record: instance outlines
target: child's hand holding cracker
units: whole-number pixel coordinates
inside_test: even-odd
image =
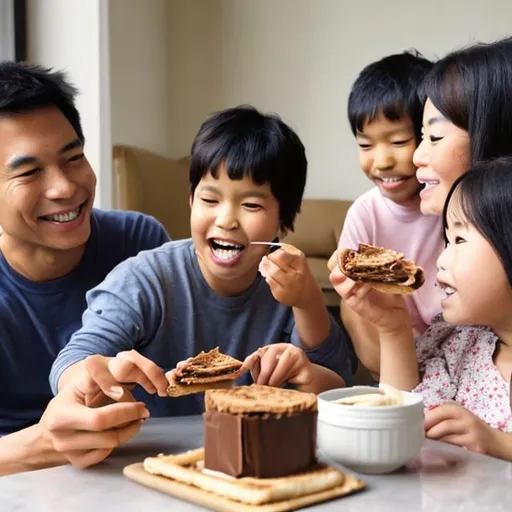
[[[401,330],[404,326],[408,326],[410,322],[410,318],[405,301],[402,295],[385,294],[379,291],[375,290],[367,283],[356,282],[344,275],[336,264],[330,274],[330,280],[335,290],[341,297],[347,306],[360,316],[375,326],[380,330],[389,331]]]

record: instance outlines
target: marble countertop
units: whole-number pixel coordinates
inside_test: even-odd
[[[92,512],[108,511],[139,512],[143,510],[174,511],[197,511],[201,508],[139,485],[125,478],[121,469],[130,463],[143,461],[144,457],[162,453],[179,453],[202,445],[202,417],[193,417],[153,419],[147,421],[137,436],[118,450],[102,464],[86,470],[80,470],[67,466],[14,475],[0,478],[0,510],[41,512]],[[367,484],[367,489],[361,493],[308,508],[316,511],[415,512],[420,511],[497,512],[509,510],[512,502],[512,464],[437,442],[426,441],[421,456],[407,467],[393,474],[381,476],[359,475]]]

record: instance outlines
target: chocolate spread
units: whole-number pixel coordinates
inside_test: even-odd
[[[221,472],[234,477],[246,477],[269,478],[285,476],[301,472],[316,463],[316,432],[317,412],[304,412],[288,416],[282,416],[254,414],[238,415],[209,410],[204,415],[205,468],[211,470]]]

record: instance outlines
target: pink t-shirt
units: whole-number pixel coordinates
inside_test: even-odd
[[[416,336],[423,333],[427,327],[433,323],[434,317],[440,312],[441,293],[436,283],[437,268],[436,262],[444,247],[441,216],[423,215],[419,209],[402,206],[382,196],[379,189],[375,187],[358,198],[349,209],[344,224],[338,247],[340,249],[347,248],[358,249],[359,243],[364,243],[397,251],[423,268],[425,272],[425,283],[420,289],[405,298],[410,314]]]
[[[499,339],[489,328],[474,326],[456,326],[441,322],[433,324],[416,342],[417,354],[422,381],[413,391],[422,395],[426,407],[440,405],[447,401],[454,401],[465,407],[492,427],[508,432],[512,432],[512,414],[510,402],[510,385],[502,376],[492,360]]]

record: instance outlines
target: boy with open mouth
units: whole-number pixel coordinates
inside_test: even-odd
[[[276,116],[262,115],[251,107],[239,107],[216,113],[203,123],[193,143],[190,172],[191,239],[171,242],[121,264],[87,296],[88,308],[83,318],[83,327],[74,334],[53,365],[50,380],[55,392],[75,377],[87,372],[87,356],[103,355],[105,366],[122,381],[124,377],[143,386],[134,390],[134,396],[145,402],[152,416],[197,414],[203,412],[203,397],[195,394],[175,399],[165,398],[168,383],[163,370],[174,368],[177,363],[197,354],[218,347],[221,352],[242,361],[263,346],[272,346],[271,357],[262,355],[263,368],[258,377],[259,384],[277,372],[282,376],[275,385],[289,382],[314,391],[351,384],[351,373],[345,332],[327,312],[319,285],[314,280],[303,253],[294,254],[281,248],[271,253],[266,245],[251,245],[256,241],[272,241],[293,227],[305,187],[307,164],[304,147],[296,134]],[[293,371],[296,352],[305,353],[311,363],[307,377],[299,381]],[[136,376],[119,373],[118,362],[144,369]],[[248,372],[237,381],[241,385],[251,382]]]

